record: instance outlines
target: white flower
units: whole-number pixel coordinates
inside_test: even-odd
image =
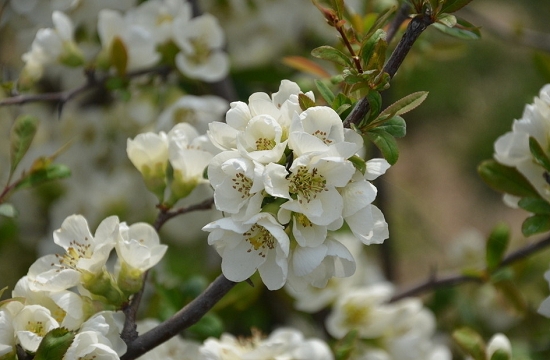
[[[121,339],[120,334],[123,328],[125,317],[121,311],[116,312],[110,311],[102,311],[95,314],[82,324],[79,333],[92,333],[96,335],[87,334],[84,338],[87,339],[94,339],[96,336],[100,343],[107,345],[111,349],[119,356],[125,353],[127,349],[126,343]],[[82,344],[75,346],[83,348]]]
[[[104,9],[99,12],[98,19],[98,32],[104,53],[110,57],[110,53],[113,42],[116,38],[123,43],[127,56],[126,71],[145,68],[154,65],[160,59],[160,55],[156,51],[156,44],[151,33],[147,29],[132,22],[132,19],[122,16],[119,12],[108,9]]]
[[[118,236],[119,230],[119,219],[115,216],[109,217],[102,221],[98,227],[94,236],[91,235],[86,219],[80,215],[72,215],[65,219],[60,229],[54,231],[54,242],[65,249],[65,255],[47,255],[38,259],[29,269],[28,273],[31,290],[36,291],[46,290],[51,291],[61,291],[82,283],[93,282],[95,277],[103,272],[105,264]]]
[[[229,70],[229,60],[227,55],[222,49],[225,41],[224,34],[215,17],[209,14],[204,14],[190,20],[180,18],[173,20],[173,38],[181,51],[177,54],[175,59],[176,65],[181,72],[189,77],[211,82],[217,81],[223,79],[227,74]]]
[[[249,121],[243,132],[239,133],[237,139],[237,148],[242,155],[263,164],[280,161],[286,147],[286,141],[282,141],[283,130],[279,123],[272,117],[268,115],[258,115]]]
[[[175,336],[138,358],[141,360],[158,359],[167,360],[195,360],[204,359],[199,353],[199,348],[201,344],[191,340],[181,338],[180,336]],[[140,335],[156,327],[160,322],[155,319],[145,319],[137,322],[137,330]]]
[[[210,232],[207,243],[214,246],[222,258],[222,272],[229,280],[237,282],[246,280],[258,270],[265,285],[271,290],[280,289],[285,283],[287,278],[289,247],[289,239],[283,228],[270,213],[259,213],[244,222],[238,222],[230,218],[223,218],[206,225],[203,230]]]
[[[526,105],[521,119],[515,120],[512,127],[512,131],[507,133],[499,138],[494,145],[495,152],[494,156],[497,161],[505,165],[515,167],[520,173],[524,175],[544,199],[550,202],[550,185],[544,178],[545,169],[534,161],[529,145],[529,137],[534,137],[547,154],[550,147],[550,84],[543,86],[539,94],[539,97],[534,99],[534,103]]]
[[[538,313],[546,317],[550,317],[550,297],[548,297],[541,303],[538,309]],[[550,270],[545,272],[544,277],[546,281],[550,283]]]
[[[94,331],[86,331],[77,333],[62,360],[85,359],[90,358],[90,359],[113,360],[117,360],[120,358],[116,351],[112,349],[109,341],[103,336]]]
[[[24,306],[21,302],[17,301],[11,301],[0,305],[0,358],[3,357],[9,358],[10,354],[15,355],[16,349],[15,351],[16,342],[14,325],[13,321],[15,316]]]
[[[496,351],[500,350],[507,354],[511,359],[512,355],[512,349],[511,344],[509,340],[505,335],[501,333],[496,333],[498,334],[493,335],[489,341],[486,348],[486,352],[487,358],[491,358]]]
[[[186,95],[181,97],[167,108],[159,115],[157,128],[162,130],[171,128],[178,123],[185,122],[195,127],[199,133],[204,134],[208,128],[208,124],[214,121],[221,121],[229,107],[228,103],[225,99],[211,95],[202,96]]]
[[[34,352],[36,351],[43,337],[51,330],[59,327],[59,323],[52,317],[50,311],[45,307],[38,305],[27,305],[16,314],[13,319],[13,326],[17,340],[24,350]]]

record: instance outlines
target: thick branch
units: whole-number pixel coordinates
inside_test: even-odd
[[[394,302],[410,296],[415,296],[440,287],[451,286],[469,282],[484,282],[482,278],[476,276],[458,275],[451,275],[449,276],[437,278],[434,275],[424,282],[412,287],[409,289],[395,295],[391,298],[390,302]],[[528,245],[510,254],[502,260],[496,270],[506,267],[535,253],[545,248],[550,246],[550,237],[548,237],[536,243]]]
[[[387,63],[385,65],[383,71],[389,74],[390,77],[393,77],[399,68],[415,42],[423,31],[434,22],[429,14],[415,16],[409,24],[405,33],[398,44]],[[349,128],[353,124],[358,124],[363,119],[370,109],[370,105],[366,97],[358,101],[358,102],[352,111],[344,121],[344,126]]]
[[[143,334],[129,344],[127,351],[121,358],[121,360],[130,360],[138,357],[175,336],[180,332],[194,324],[198,321],[226,294],[231,290],[236,283],[228,280],[222,274],[215,279],[204,292],[167,320],[155,328]]]
[[[411,8],[408,3],[404,2],[399,9],[389,25],[388,29],[386,33],[386,40],[388,44],[392,41],[401,25],[409,18]]]

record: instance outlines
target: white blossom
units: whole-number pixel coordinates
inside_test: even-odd
[[[52,317],[50,311],[45,307],[38,305],[27,305],[20,310],[13,318],[13,326],[17,340],[23,349],[27,351],[36,352],[43,337],[51,330],[59,327],[59,323]]]
[[[212,95],[199,96],[189,95],[184,95],[169,106],[159,115],[157,123],[157,128],[161,130],[170,129],[175,125],[182,122],[192,125],[200,134],[204,134],[208,128],[208,124],[214,121],[221,121],[229,107],[228,103],[225,99]]]

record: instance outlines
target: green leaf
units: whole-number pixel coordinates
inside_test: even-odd
[[[533,60],[535,65],[535,67],[546,83],[550,83],[550,55],[546,53],[540,51],[536,51],[533,56]]]
[[[387,49],[386,34],[384,30],[378,28],[373,35],[363,41],[361,48],[359,53],[361,58],[362,63],[364,66],[364,70],[370,70],[375,69],[379,70],[383,68],[385,60],[386,50]]]
[[[330,104],[332,108],[336,111],[344,105],[351,105],[352,103],[351,99],[342,93],[339,93],[335,98],[331,104]]]
[[[214,313],[210,312],[205,315],[196,323],[188,328],[187,331],[200,338],[205,339],[209,337],[214,337],[219,338],[224,331],[224,325],[220,317]]]
[[[27,152],[32,142],[37,130],[38,120],[36,117],[28,115],[22,115],[17,118],[11,130],[10,137],[10,179],[21,160]]]
[[[386,160],[392,165],[393,165],[397,162],[399,154],[397,144],[395,139],[390,133],[378,128],[376,128],[369,131],[365,134],[379,149]]]
[[[368,122],[369,122],[377,117],[381,110],[382,106],[382,98],[380,92],[376,91],[370,91],[367,95],[366,97],[370,106],[370,108],[368,118]]]
[[[379,14],[376,20],[365,36],[365,38],[367,38],[371,37],[373,33],[384,26],[391,15],[396,11],[398,7],[394,5]]]
[[[387,132],[396,138],[400,138],[406,136],[406,122],[401,116],[395,116],[385,122],[381,125],[376,128],[381,129]]]
[[[64,178],[68,177],[72,174],[70,170],[67,166],[60,164],[48,164],[41,168],[38,168],[32,171],[20,182],[15,186],[15,190],[19,190],[32,187],[45,182]]]
[[[70,346],[74,339],[75,333],[64,328],[55,328],[47,333],[42,340],[38,348],[34,357],[34,360],[43,360],[62,359],[67,350]]]
[[[0,204],[0,216],[2,216],[10,218],[14,218],[18,216],[18,212],[17,210],[12,204],[8,203],[2,203],[4,204]]]
[[[351,330],[340,340],[335,344],[334,348],[335,360],[348,360],[353,358],[352,356],[354,351],[357,347],[357,342],[359,339],[358,330]]]
[[[491,159],[483,162],[478,166],[478,173],[485,182],[494,189],[498,191],[520,197],[527,197],[540,198],[540,196],[528,180],[515,168],[503,165]]]
[[[450,13],[457,11],[472,1],[473,0],[447,0],[442,7],[441,12]]]
[[[359,155],[354,155],[348,159],[354,166],[357,170],[358,170],[364,175],[366,171],[366,167],[367,168],[365,160],[358,156]]]
[[[521,290],[517,287],[511,279],[504,280],[494,283],[495,288],[502,294],[507,301],[514,309],[519,315],[524,314],[528,311],[529,308],[528,303],[524,295]]]
[[[445,25],[438,23],[434,23],[433,26],[437,29],[446,34],[460,39],[467,40],[477,40],[481,38],[481,34],[478,27],[471,24],[465,20],[457,17],[457,24],[451,28]]]
[[[466,352],[475,360],[486,360],[485,353],[485,344],[482,338],[478,333],[473,330],[469,328],[464,327],[456,330],[452,333],[452,337],[459,346]]]
[[[536,163],[542,166],[545,170],[550,172],[550,159],[545,152],[542,147],[534,137],[529,137],[529,145],[530,151],[533,156]]]
[[[437,22],[450,28],[452,28],[457,24],[457,20],[455,16],[450,14],[444,13],[443,13],[439,15],[437,19]]]
[[[323,98],[329,105],[333,103],[335,96],[328,86],[322,81],[317,79],[314,82],[319,92]]]
[[[499,266],[508,247],[510,238],[510,232],[508,226],[502,223],[494,227],[491,233],[488,238],[486,245],[486,258],[487,268],[490,272],[495,269]]]
[[[511,360],[511,358],[508,352],[509,351],[507,351],[503,349],[497,349],[493,354],[490,359],[491,360]]]
[[[521,199],[518,203],[519,207],[525,210],[535,214],[541,214],[550,215],[550,204],[545,200],[541,198],[531,198],[527,197]]]
[[[119,76],[125,76],[127,68],[128,62],[128,55],[126,47],[124,43],[120,37],[115,36],[111,42],[110,53],[110,57],[112,64],[115,68]]]
[[[399,100],[394,103],[381,112],[375,122],[382,122],[397,115],[401,115],[406,113],[412,110],[421,104],[428,96],[428,92],[422,91],[410,94]]]
[[[311,107],[315,107],[316,105],[314,101],[306,95],[302,93],[301,93],[299,94],[298,95],[298,99],[301,110],[304,111]]]
[[[548,231],[550,230],[550,216],[545,214],[536,214],[531,216],[524,220],[522,224],[522,231],[523,235],[527,237],[536,234]]]
[[[313,49],[311,52],[312,56],[325,60],[331,61],[344,67],[351,67],[352,63],[351,59],[345,54],[339,50],[333,47],[326,45]]]
[[[347,110],[351,108],[352,105],[350,104],[343,104],[335,110],[341,117],[345,118],[345,116],[343,115]]]

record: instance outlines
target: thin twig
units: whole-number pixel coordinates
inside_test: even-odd
[[[485,281],[484,279],[478,276],[456,274],[440,277],[438,278],[433,275],[427,280],[395,295],[391,298],[390,302],[394,302],[410,296],[415,296],[432,290],[436,288],[457,285],[469,282],[476,282],[481,283]],[[497,268],[493,272],[496,270],[501,269],[527,257],[545,248],[550,246],[550,236],[540,241],[526,246],[513,252],[503,259]]]
[[[403,61],[420,35],[427,27],[433,23],[433,20],[429,14],[422,14],[413,18],[409,24],[406,31],[388,61],[385,65],[383,71],[389,74],[390,78],[392,78],[400,67]],[[366,97],[358,101],[355,107],[344,121],[344,127],[350,128],[352,124],[358,124],[370,110],[370,105]]]
[[[142,355],[173,337],[183,330],[194,324],[202,318],[216,303],[237,284],[220,275],[208,287],[205,291],[179,311],[170,318],[153,329],[140,336],[128,344],[127,352],[121,357],[121,360],[132,360]]]
[[[180,208],[176,210],[164,212],[160,212],[153,226],[158,231],[163,226],[165,222],[177,216],[188,213],[194,211],[206,210],[210,210],[214,202],[214,198],[210,198],[205,200],[200,203],[195,204],[185,207]]]

